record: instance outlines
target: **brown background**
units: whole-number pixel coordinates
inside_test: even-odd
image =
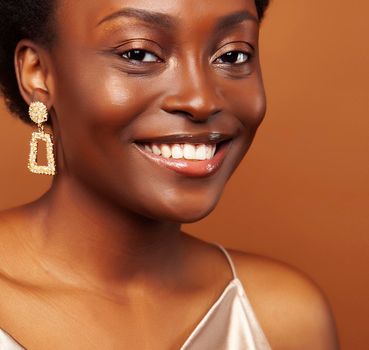
[[[252,149],[227,187],[220,204],[212,215],[200,222],[186,227],[187,231],[209,240],[220,242],[226,246],[271,256],[289,263],[310,275],[323,289],[331,302],[338,326],[342,348],[346,350],[369,349],[369,133],[369,22],[367,18],[369,3],[365,0],[356,0],[352,2],[332,0],[275,0],[267,15],[263,28],[261,42],[265,81],[269,99],[269,108],[267,117],[258,134]],[[49,185],[49,178],[28,174],[26,167],[30,129],[8,115],[0,105],[0,209],[20,204],[35,198],[45,191]]]

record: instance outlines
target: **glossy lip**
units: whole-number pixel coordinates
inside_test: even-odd
[[[195,138],[191,138],[192,142],[184,141],[188,139],[188,135],[179,135],[182,137],[180,142],[178,138],[173,141],[173,135],[169,136],[166,142],[163,142],[165,137],[160,138],[161,142],[157,137],[154,141],[148,141],[153,143],[217,143],[217,147],[216,152],[213,158],[204,160],[189,160],[183,159],[165,158],[154,154],[149,151],[146,151],[142,145],[134,142],[133,145],[138,149],[141,154],[158,165],[167,168],[187,177],[198,177],[198,178],[211,176],[219,170],[229,150],[232,143],[232,140],[228,138],[220,143],[215,141],[211,142],[208,139],[199,141],[199,137],[197,137],[195,142]],[[170,138],[172,141],[168,142]],[[147,142],[139,140],[141,142]]]

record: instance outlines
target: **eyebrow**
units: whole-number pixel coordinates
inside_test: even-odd
[[[141,20],[147,23],[162,27],[171,30],[177,25],[178,21],[173,17],[169,15],[157,12],[149,11],[141,9],[129,8],[124,8],[113,13],[105,17],[98,22],[96,26],[98,26],[105,22],[121,17],[125,17],[134,18]],[[253,16],[249,11],[243,10],[222,17],[218,19],[214,27],[215,31],[217,32],[229,29],[231,27],[241,23],[245,21],[250,20],[259,23],[258,17]]]
[[[215,32],[223,31],[242,23],[243,22],[250,20],[254,22],[259,23],[259,19],[251,14],[251,13],[245,10],[242,10],[223,17],[219,18],[215,25]]]
[[[124,17],[135,18],[143,21],[147,23],[163,27],[167,29],[173,29],[175,26],[177,21],[172,17],[168,15],[162,13],[149,11],[141,9],[128,8],[124,8],[107,16],[100,20],[96,26],[98,26],[103,23],[120,17]]]

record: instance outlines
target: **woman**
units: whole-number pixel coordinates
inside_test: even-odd
[[[304,276],[283,264],[198,240],[181,231],[181,223],[193,222],[206,216],[217,204],[225,184],[245,154],[265,113],[265,101],[258,56],[258,30],[268,1],[240,0],[183,0],[11,1],[1,1],[1,86],[10,109],[26,121],[38,123],[40,134],[49,143],[48,168],[40,168],[33,148],[29,167],[33,172],[56,174],[50,190],[41,198],[30,204],[2,213],[0,221],[0,321],[2,349],[217,349],[224,350],[259,349],[337,349],[333,322],[327,304],[318,289]],[[51,142],[42,129],[46,118],[52,127],[55,158],[55,170]]]

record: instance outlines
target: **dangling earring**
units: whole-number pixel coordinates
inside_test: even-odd
[[[47,121],[48,117],[48,113],[46,105],[43,103],[38,101],[36,102],[32,102],[29,107],[29,115],[32,121],[38,125],[38,132],[32,132],[32,138],[30,144],[30,152],[29,156],[28,169],[32,172],[38,174],[55,175],[55,162],[53,150],[53,145],[51,135],[44,132],[44,128],[43,123]],[[46,147],[47,165],[45,166],[38,165],[37,163],[38,141],[43,141],[46,143]]]

